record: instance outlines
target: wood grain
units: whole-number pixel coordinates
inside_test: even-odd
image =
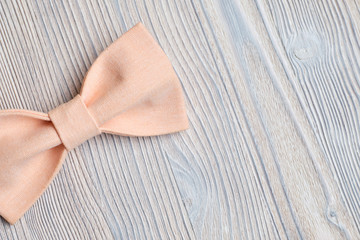
[[[132,138],[102,135],[88,141],[70,153],[62,170],[42,197],[15,226],[9,226],[4,220],[0,224],[0,239],[360,239],[359,97],[359,6],[360,2],[335,0],[309,1],[248,0],[152,1],[148,0],[70,1],[14,1],[0,1],[0,109],[21,108],[46,112],[76,95],[86,72],[101,51],[136,22],[142,21],[154,36],[169,57],[183,85],[191,128],[181,133],[149,138]]]

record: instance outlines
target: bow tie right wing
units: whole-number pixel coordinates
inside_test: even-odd
[[[188,121],[181,84],[168,58],[152,36],[140,22],[124,34],[106,49],[96,60],[87,74],[80,94],[84,102],[102,131],[115,134],[131,136],[150,136],[170,133],[188,129]]]
[[[6,110],[0,112],[0,215],[11,224],[15,223],[31,206],[35,202],[50,183],[58,171],[66,155],[66,151],[59,138],[47,114],[30,111],[20,110]]]

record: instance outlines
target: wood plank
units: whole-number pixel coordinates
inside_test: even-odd
[[[325,154],[318,140],[323,133],[315,131],[309,116],[309,106],[305,105],[298,89],[294,83],[295,79],[302,81],[302,70],[298,70],[298,77],[291,72],[292,66],[285,60],[287,56],[282,48],[286,44],[277,36],[278,30],[272,19],[279,19],[295,32],[292,19],[308,16],[298,8],[296,1],[288,4],[288,8],[293,10],[287,15],[280,19],[281,11],[276,12],[268,7],[271,3],[263,1],[231,1],[223,2],[219,0],[215,6],[206,1],[195,6],[197,12],[202,13],[201,26],[208,42],[208,46],[217,62],[208,67],[219,72],[212,80],[221,94],[217,100],[225,113],[220,118],[223,123],[213,123],[214,127],[225,123],[229,118],[232,129],[223,135],[230,139],[227,143],[235,156],[229,157],[221,157],[221,150],[215,153],[213,166],[225,166],[229,164],[228,172],[245,169],[242,164],[249,164],[248,176],[242,181],[235,178],[241,174],[221,174],[208,182],[223,184],[209,191],[226,191],[227,186],[242,186],[242,189],[233,188],[226,194],[229,198],[214,204],[209,204],[209,208],[198,214],[205,215],[199,228],[194,230],[205,239],[221,233],[228,233],[224,238],[236,237],[243,233],[245,238],[271,238],[340,239],[346,238],[359,239],[359,228],[348,207],[344,203],[338,183],[331,170],[330,156]],[[237,155],[235,150],[242,149],[235,145],[242,134],[248,146],[248,156]],[[355,181],[344,185],[358,185],[358,174],[354,174],[357,158],[352,159],[354,167],[345,173]],[[230,216],[231,221],[220,221],[206,212],[217,211],[223,218]],[[251,204],[257,200],[241,201],[241,195],[246,199],[247,193],[255,195],[254,199],[260,199],[260,205]],[[208,231],[212,225],[221,226],[222,230]],[[356,119],[358,106],[353,106],[352,118]],[[257,178],[258,184],[243,184]],[[242,223],[237,213],[246,213],[239,216],[247,216]],[[316,106],[318,100],[314,99],[308,105]],[[230,202],[235,198],[239,203],[238,207]],[[359,191],[349,193],[357,199]],[[197,172],[199,176],[204,175],[204,168]],[[348,141],[347,146],[356,147],[353,142]],[[311,79],[319,79],[318,75],[313,74]],[[346,161],[340,161],[339,165],[347,165]],[[204,116],[208,116],[214,111],[210,110]],[[216,192],[211,198],[215,198],[220,194]],[[339,51],[333,58],[340,58]],[[311,5],[303,4],[311,10]],[[188,165],[193,166],[194,162],[190,161]],[[259,186],[258,192],[253,186]],[[316,16],[327,17],[317,13]],[[271,225],[275,229],[271,233]],[[247,162],[252,161],[252,166]]]
[[[235,238],[254,239],[265,238],[274,239],[281,238],[330,239],[359,238],[358,226],[343,200],[338,183],[331,170],[332,167],[318,140],[320,133],[315,131],[308,115],[309,109],[304,103],[297,88],[292,81],[300,77],[290,73],[291,65],[285,61],[286,55],[275,25],[272,20],[274,12],[267,7],[270,3],[259,1],[217,1],[216,5],[209,1],[201,1],[193,4],[193,11],[197,13],[197,19],[191,19],[187,4],[175,3],[173,9],[178,9],[184,16],[168,18],[166,22],[171,26],[176,26],[172,45],[183,44],[175,54],[181,62],[175,66],[183,80],[189,103],[190,114],[193,127],[184,138],[183,144],[177,155],[172,151],[171,161],[182,195],[186,197],[187,207],[197,236],[206,239]],[[296,18],[299,11],[293,9],[292,16]],[[296,3],[290,3],[292,8],[296,8]],[[359,195],[354,192],[355,199]]]
[[[191,128],[183,133],[151,138],[127,138],[103,135],[89,141],[70,154],[62,171],[46,193],[17,225],[10,227],[4,222],[0,223],[0,239],[76,238],[117,239],[180,238],[207,239],[360,239],[358,139],[359,46],[357,39],[359,32],[359,3],[355,1],[275,1],[269,0],[219,1],[142,1],[138,0],[114,1],[80,1],[69,3],[46,1],[39,3],[9,1],[0,3],[0,108],[26,108],[45,112],[70,99],[79,91],[84,74],[99,53],[126,30],[140,20],[149,28],[171,60],[184,88]]]
[[[358,231],[360,227],[360,184],[359,145],[360,128],[359,121],[359,63],[360,52],[358,40],[359,36],[359,3],[355,1],[339,1],[335,3],[330,1],[306,3],[301,2],[279,3],[269,0],[269,13],[272,12],[273,23],[279,33],[276,37],[280,40],[285,47],[286,55],[281,59],[289,65],[286,69],[292,76],[291,80],[302,103],[313,130],[317,136],[317,140],[323,151],[332,176],[335,180],[345,206]],[[295,18],[292,12],[295,10],[304,13]]]

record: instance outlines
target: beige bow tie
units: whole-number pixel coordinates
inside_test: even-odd
[[[160,47],[140,22],[111,45],[99,56],[86,75],[80,94],[70,101],[52,110],[48,114],[23,110],[6,110],[0,111],[0,215],[13,225],[33,204],[47,187],[59,170],[65,157],[66,153],[88,139],[103,132],[127,136],[148,136],[164,134],[183,130],[188,128],[188,120],[186,114],[181,86],[179,81],[167,57]]]

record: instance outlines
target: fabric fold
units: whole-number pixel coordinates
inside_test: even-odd
[[[103,132],[126,136],[150,136],[170,133],[188,129],[188,124],[181,84],[169,60],[163,51],[143,25],[140,22],[122,36],[101,53],[86,75],[80,94],[70,101],[52,110],[48,114],[24,110],[4,110],[0,112],[0,215],[11,224],[15,223],[36,201],[51,182],[59,170],[65,158],[66,153],[88,139]]]

